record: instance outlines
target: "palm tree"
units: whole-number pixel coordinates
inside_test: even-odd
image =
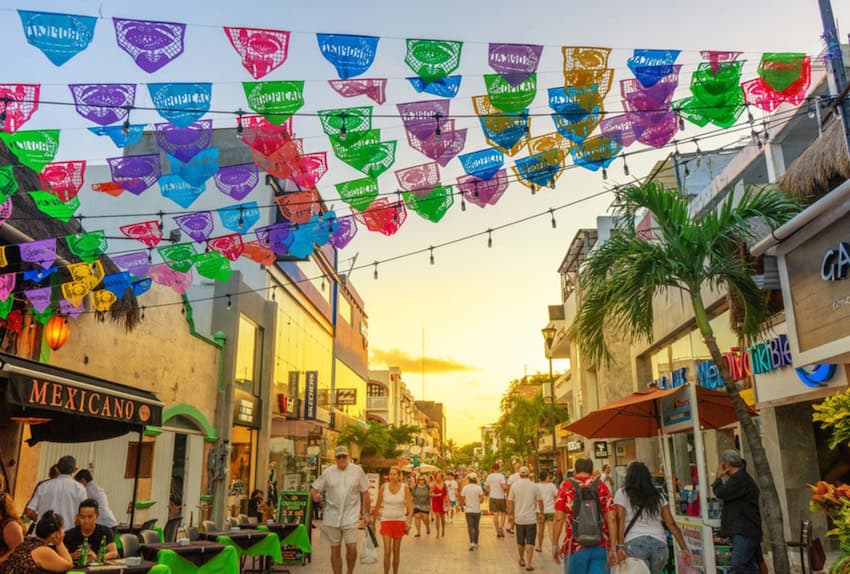
[[[541,391],[529,398],[525,398],[515,393],[509,393],[509,399],[503,399],[503,413],[496,425],[497,432],[504,449],[512,455],[520,457],[526,462],[535,458],[541,436],[550,432],[555,423],[566,421],[568,417],[567,410],[558,404],[554,405],[544,398]],[[534,466],[539,469],[539,463]]]
[[[733,306],[742,314],[741,320],[733,326],[742,340],[756,340],[766,331],[769,312],[764,295],[752,279],[753,268],[741,255],[742,243],[756,238],[750,223],[757,217],[774,230],[799,212],[799,205],[792,197],[772,188],[748,189],[735,201],[731,192],[714,210],[696,217],[690,213],[688,198],[678,192],[652,183],[619,189],[613,206],[617,224],[609,239],[597,245],[584,264],[580,277],[583,293],[583,301],[576,320],[577,342],[592,364],[610,359],[605,340],[606,327],[622,330],[633,340],[651,340],[653,329],[653,298],[672,289],[681,290],[690,300],[697,326],[731,398],[752,458],[763,497],[768,531],[776,573],[787,574],[789,569],[780,503],[763,445],[753,421],[717,345],[702,295],[703,287],[727,290]],[[649,211],[654,223],[651,240],[643,236],[635,229],[636,215]]]

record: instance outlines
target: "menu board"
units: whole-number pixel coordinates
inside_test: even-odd
[[[310,492],[286,491],[280,491],[278,498],[277,521],[292,524],[299,523],[305,525],[307,532],[311,533],[312,502]],[[301,550],[294,546],[282,545],[283,564],[304,564],[306,557]]]
[[[705,530],[703,526],[696,520],[692,522],[684,520],[677,516],[676,522],[681,531],[687,547],[693,557],[693,562],[689,567],[684,561],[681,553],[676,552],[676,564],[678,574],[705,574],[707,571],[706,566],[707,561],[705,556],[706,550],[704,540]]]

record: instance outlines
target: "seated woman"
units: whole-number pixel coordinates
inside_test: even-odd
[[[16,547],[5,561],[0,564],[0,574],[32,574],[61,573],[69,570],[74,566],[71,557],[63,542],[64,536],[64,522],[62,517],[52,511],[47,511],[42,516],[35,527],[35,536],[28,536]]]
[[[24,537],[22,527],[18,517],[14,509],[14,504],[10,495],[5,493],[0,495],[0,563],[4,562],[19,543],[20,544]]]

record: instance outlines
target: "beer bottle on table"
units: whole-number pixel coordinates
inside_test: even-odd
[[[88,537],[84,537],[80,548],[79,567],[86,567],[88,558],[89,546]]]
[[[105,536],[101,538],[100,545],[98,551],[98,562],[102,564],[105,563],[106,545],[106,538]]]

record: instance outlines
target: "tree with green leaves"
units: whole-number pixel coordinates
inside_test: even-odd
[[[605,339],[606,327],[624,331],[633,340],[651,340],[653,331],[653,299],[672,290],[682,291],[691,303],[697,327],[719,372],[740,421],[742,433],[752,456],[755,475],[760,485],[776,573],[786,574],[790,571],[783,531],[783,520],[778,494],[758,431],[723,358],[715,338],[702,294],[704,288],[726,289],[733,306],[742,318],[733,325],[741,341],[758,341],[767,331],[769,312],[766,298],[752,279],[753,265],[742,254],[745,242],[756,239],[752,224],[757,218],[774,230],[793,217],[801,209],[796,200],[775,188],[749,188],[736,200],[731,192],[713,209],[697,217],[689,211],[689,199],[677,191],[652,183],[625,187],[618,191],[613,206],[616,218],[615,230],[607,240],[596,245],[583,265],[580,275],[583,299],[576,321],[577,342],[591,363],[597,365],[610,358]],[[650,239],[636,230],[637,216],[650,212],[654,225]]]
[[[358,445],[362,458],[369,457],[375,457],[389,459],[399,457],[402,453],[401,447],[411,443],[420,430],[417,425],[387,425],[370,419],[366,428],[361,425],[349,423],[342,428],[338,440],[339,444],[348,445]]]
[[[502,413],[496,424],[496,431],[501,448],[499,453],[504,460],[520,457],[525,463],[536,459],[540,438],[550,433],[554,425],[569,420],[567,411],[562,405],[554,404],[544,397],[538,383],[536,393],[527,398],[518,389],[521,384],[535,384],[530,382],[521,383],[513,382],[501,402]],[[549,376],[545,377],[547,385]]]

